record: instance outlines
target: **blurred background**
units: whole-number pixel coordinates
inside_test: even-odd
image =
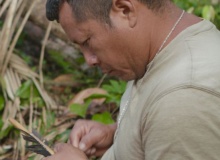
[[[46,0],[0,0],[0,160],[40,160],[42,156],[29,151],[24,147],[30,143],[25,142],[21,136],[19,131],[12,126],[7,120],[12,117],[18,121],[30,131],[33,129],[39,132],[48,142],[51,146],[56,143],[61,142],[66,142],[71,129],[77,119],[91,119],[106,124],[110,124],[116,121],[120,99],[126,87],[126,82],[116,78],[103,75],[99,69],[95,68],[89,68],[86,64],[78,48],[68,40],[58,23],[46,21],[45,12],[45,6]],[[220,0],[173,0],[179,7],[191,13],[211,21],[220,29]]]

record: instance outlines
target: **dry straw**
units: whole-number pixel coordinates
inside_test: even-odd
[[[14,55],[15,46],[33,9],[40,1],[36,0],[29,6],[25,6],[29,0],[0,0],[0,6],[1,4],[0,13],[0,18],[2,17],[4,19],[4,23],[0,32],[0,76],[1,88],[3,92],[6,103],[3,113],[3,118],[4,126],[2,127],[2,131],[9,127],[8,118],[16,118],[21,124],[25,126],[25,124],[22,113],[20,109],[20,99],[16,95],[17,90],[21,85],[23,80],[31,79],[38,90],[46,105],[47,109],[52,108],[57,108],[56,104],[47,93],[43,88],[43,81],[42,64],[44,56],[44,52],[48,37],[49,37],[52,23],[49,24],[43,43],[41,52],[40,67],[40,76],[29,68],[25,61],[23,60],[15,54]],[[13,159],[17,159],[19,157],[18,153],[21,153],[21,157],[25,155],[25,145],[24,140],[20,139],[16,142],[14,142],[14,155]],[[29,119],[29,123],[32,124],[34,118],[33,114],[33,110],[34,104],[32,104],[32,100],[30,97],[31,106],[30,110]],[[0,159],[4,158],[10,155],[0,156]],[[25,13],[24,14],[25,7],[29,9]],[[5,147],[0,145],[0,148]],[[41,81],[41,86],[39,82],[39,81]],[[31,130],[32,126],[29,127]]]

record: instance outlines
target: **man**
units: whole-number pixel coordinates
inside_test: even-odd
[[[56,153],[45,160],[56,160],[61,159],[70,160],[74,159],[83,160],[92,155],[101,156],[103,160],[217,160],[220,156],[220,34],[213,24],[181,10],[168,0],[66,0],[60,1],[52,0],[47,2],[47,15],[50,20],[58,20],[71,41],[79,45],[87,63],[92,66],[99,66],[104,73],[116,76],[129,82],[121,101],[120,113],[116,124],[106,126],[97,122],[82,120],[77,122],[72,130],[67,144],[58,144],[55,148]]]

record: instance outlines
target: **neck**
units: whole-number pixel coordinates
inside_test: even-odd
[[[171,10],[171,12],[167,12],[167,13],[160,16],[156,16],[153,23],[151,32],[150,33],[151,40],[151,44],[149,44],[149,54],[148,63],[151,62],[158,52],[160,48],[160,50],[161,50],[169,44],[183,29],[182,27],[181,29],[182,22],[183,24],[184,14],[182,18],[181,16],[182,14],[182,10],[176,7],[174,9],[174,6]],[[174,25],[178,22],[178,24],[175,27]],[[171,33],[169,37],[168,38],[169,33]],[[173,29],[175,30],[171,31],[173,27]],[[180,19],[179,23],[178,21]]]
[[[174,26],[178,19],[181,18],[179,22],[174,29],[169,37],[166,42],[161,49],[162,49],[168,45],[178,34],[188,27],[200,21],[201,21],[201,19],[193,15],[186,13],[181,17],[180,17],[182,13],[184,11],[177,7],[171,4],[171,6],[167,9],[170,11],[165,11],[163,15],[160,16],[156,15],[152,26],[151,35],[150,34],[151,40],[149,46],[149,52],[148,62],[147,64],[151,62],[153,60],[157,53],[159,54],[158,51],[161,46],[171,30]]]

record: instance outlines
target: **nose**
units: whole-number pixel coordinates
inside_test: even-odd
[[[84,52],[83,54],[87,64],[90,66],[94,66],[98,65],[99,61],[98,63],[98,59],[96,55],[95,54],[88,51]]]

